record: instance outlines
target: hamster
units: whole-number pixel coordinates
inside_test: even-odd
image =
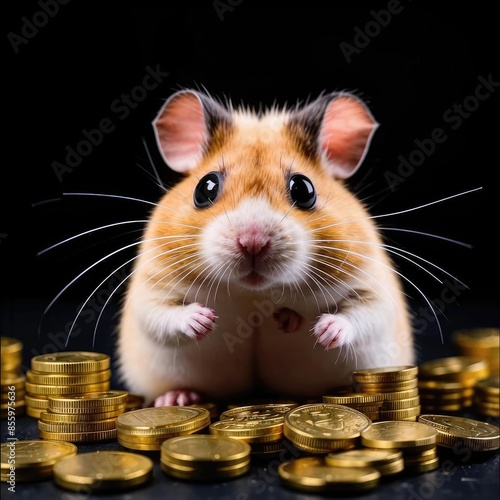
[[[122,306],[117,343],[119,377],[130,392],[142,395],[147,403],[158,406],[195,404],[204,400],[215,400],[248,395],[257,388],[280,397],[317,398],[334,388],[351,383],[352,369],[415,364],[411,319],[401,280],[384,248],[383,241],[366,207],[343,183],[361,164],[378,125],[364,101],[349,92],[324,94],[301,106],[257,112],[218,101],[205,92],[181,90],[169,97],[152,123],[161,155],[168,166],[184,177],[158,201],[148,220]]]

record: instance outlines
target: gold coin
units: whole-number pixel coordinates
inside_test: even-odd
[[[406,465],[412,465],[430,460],[438,456],[437,451],[437,447],[434,447],[423,451],[419,451],[415,453],[412,453],[411,450],[405,452],[404,456],[404,460]]]
[[[116,429],[90,432],[52,432],[44,431],[39,429],[39,435],[41,439],[50,440],[60,440],[75,443],[107,441],[107,440],[116,439]]]
[[[243,441],[250,443],[263,443],[281,440],[283,436],[283,422],[275,419],[270,421],[262,420],[257,420],[235,421],[227,419],[215,422],[210,424],[209,429],[210,434],[217,436],[228,437]]]
[[[362,413],[346,406],[322,403],[324,404],[310,404],[300,406],[286,413],[284,421],[284,435],[300,449],[310,451],[327,452],[338,449],[346,449],[351,447],[362,431],[370,427],[372,421]]]
[[[499,348],[500,346],[500,328],[488,328],[483,328],[463,329],[453,332],[453,341],[457,346],[468,347]]]
[[[361,433],[361,444],[366,447],[387,449],[388,448],[396,448],[405,450],[409,448],[422,451],[430,448],[436,446],[437,433],[436,429],[419,422],[397,420],[395,421],[385,421],[373,423],[372,426]]]
[[[355,383],[354,386],[357,392],[362,392],[371,394],[376,393],[395,392],[399,392],[409,390],[418,387],[418,379],[414,378],[413,379],[401,381],[382,383],[377,382],[375,383],[369,383],[365,382],[361,383]]]
[[[390,401],[384,401],[381,406],[380,411],[395,410],[405,409],[418,406],[420,403],[420,397],[416,395],[416,397],[398,400]]]
[[[369,467],[371,466],[376,468],[383,465],[400,460],[403,458],[402,452],[397,450],[388,450],[369,448],[362,448],[326,454],[325,459],[326,465],[342,467],[346,466],[351,467]]]
[[[475,386],[475,392],[478,393],[495,397],[498,399],[500,396],[500,376],[496,375],[485,379],[478,381]]]
[[[428,472],[435,470],[439,467],[439,458],[438,456],[422,462],[413,464],[409,464],[405,463],[405,470],[410,473],[413,474]]]
[[[33,418],[38,419],[40,418],[41,413],[45,411],[45,409],[41,408],[34,408],[27,405],[26,405],[25,409],[26,415]]]
[[[188,406],[204,408],[205,409],[209,412],[211,420],[214,420],[218,418],[219,414],[219,409],[217,404],[213,402],[208,402],[204,403],[201,403],[189,405]]]
[[[212,470],[239,465],[248,462],[252,448],[246,443],[231,438],[211,435],[195,435],[175,437],[164,441],[161,447],[161,460],[169,465],[173,464],[178,465],[201,468],[208,472]]]
[[[94,392],[100,392],[109,390],[110,384],[110,380],[99,383],[80,385],[53,385],[55,386],[49,385],[35,384],[30,382],[26,382],[26,389],[29,394],[36,396],[64,396],[78,394],[84,394]]]
[[[142,435],[132,434],[124,432],[117,430],[117,436],[120,440],[125,441],[129,443],[139,444],[154,445],[160,445],[166,440],[174,437],[187,435],[192,434],[197,430],[191,431],[172,433],[168,433],[152,435]]]
[[[489,373],[488,365],[486,361],[481,359],[464,356],[441,358],[424,362],[419,367],[419,372],[422,379],[428,378],[452,381],[458,381],[464,384],[470,383],[487,377]]]
[[[116,429],[116,418],[112,418],[98,421],[76,422],[48,422],[44,421],[40,418],[38,422],[38,429],[42,431],[55,433],[59,432],[66,433],[73,433],[92,432]]]
[[[250,470],[250,458],[241,464],[207,471],[202,468],[190,467],[173,464],[160,461],[160,467],[163,472],[169,476],[180,479],[192,481],[206,481],[223,480],[242,476]]]
[[[21,387],[25,387],[26,377],[25,375],[16,373],[12,373],[4,374],[2,372],[2,375],[0,387],[4,390],[11,386]]]
[[[40,415],[40,420],[49,423],[60,423],[83,422],[88,422],[99,421],[113,418],[113,420],[124,412],[124,407],[123,409],[100,413],[71,414],[55,413],[49,410],[44,410]]]
[[[147,436],[170,435],[199,431],[210,424],[210,415],[207,409],[184,406],[165,406],[163,407],[155,407],[145,408],[124,413],[118,417],[116,423],[117,429],[122,433]]]
[[[265,459],[263,460],[279,457],[286,449],[282,440],[274,442],[268,443],[251,443],[251,457],[257,459]]]
[[[61,441],[23,440],[1,444],[1,466],[2,472],[10,469],[11,465],[8,460],[14,455],[16,472],[20,470],[32,471],[39,468],[44,468],[51,467],[60,460],[66,457],[76,455],[78,450],[76,446],[70,443]]]
[[[415,417],[419,415],[421,410],[420,405],[413,407],[394,410],[379,410],[379,416],[380,420],[402,420],[411,417]]]
[[[455,445],[460,444],[465,446],[472,451],[488,451],[497,450],[500,446],[500,430],[497,426],[484,422],[464,417],[427,414],[418,416],[418,422],[433,428],[437,431],[437,444],[452,449]]]
[[[352,373],[353,383],[388,383],[412,380],[418,376],[418,366],[395,366],[393,367],[370,368],[368,369],[354,370]]]
[[[23,348],[23,343],[19,340],[15,338],[2,336],[0,338],[0,342],[2,362],[3,363],[3,359],[16,354],[20,354]]]
[[[309,492],[327,493],[334,492],[354,492],[370,490],[376,487],[379,481],[381,475],[375,468],[347,467],[333,467],[326,464],[323,458],[315,457],[304,457],[285,462],[280,464],[278,468],[279,477],[282,483],[287,487],[302,491]]]
[[[417,387],[410,389],[402,391],[386,392],[382,393],[383,401],[393,401],[411,398],[413,398],[419,395],[419,390],[417,385]]]
[[[322,397],[323,403],[331,404],[344,405],[374,403],[382,402],[385,399],[382,393],[377,394],[357,393],[353,393],[348,393],[341,395],[326,395]]]
[[[298,406],[297,404],[263,404],[259,405],[253,405],[238,407],[222,412],[219,417],[220,420],[242,421],[257,420],[261,420],[283,422],[284,416],[290,410]]]
[[[60,461],[54,467],[54,480],[57,485],[68,490],[84,492],[97,492],[127,489],[144,484],[152,478],[153,462],[149,457],[138,454],[120,451],[99,451],[95,452],[83,453]]]
[[[236,401],[226,404],[226,409],[229,410],[244,406],[250,406],[266,404],[280,404],[293,405],[298,406],[298,403],[296,401],[285,399],[263,398],[255,398],[250,400],[246,399],[241,401],[240,402]]]
[[[85,409],[95,410],[96,408],[111,407],[122,404],[126,405],[128,394],[126,391],[118,390],[108,390],[110,391],[95,392],[82,395],[66,396],[49,396],[49,406],[52,411],[62,413],[76,413],[80,412],[84,413]]]
[[[119,434],[117,434],[117,440],[119,444],[123,447],[131,450],[144,451],[158,451],[161,449],[161,445],[163,441],[153,444],[136,443],[134,442],[125,440],[121,438]]]
[[[37,397],[26,394],[25,397],[25,401],[28,406],[33,408],[36,409],[44,409],[44,410],[48,408],[49,404],[48,398],[41,397]]]
[[[39,372],[32,370],[28,370],[26,373],[27,380],[33,384],[52,385],[62,386],[92,384],[108,381],[111,379],[111,370],[107,369],[107,370],[81,374],[47,373]]]
[[[110,369],[110,356],[102,353],[79,351],[69,351],[67,352],[60,352],[36,356],[31,359],[31,369],[36,371],[63,374],[80,374],[105,370]]]

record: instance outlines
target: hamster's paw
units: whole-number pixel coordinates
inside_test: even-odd
[[[323,314],[314,327],[313,334],[316,338],[318,343],[322,345],[327,350],[348,344],[352,338],[352,325],[343,315]]]
[[[185,307],[181,316],[181,330],[190,338],[198,340],[201,340],[213,331],[215,327],[215,320],[217,317],[213,309],[205,307],[198,303],[193,303]]]
[[[185,406],[199,403],[201,399],[200,395],[194,391],[182,390],[172,390],[156,398],[154,402],[154,407],[165,406]]]
[[[297,313],[293,310],[286,308],[282,308],[273,313],[274,318],[278,323],[278,328],[286,333],[292,333],[298,330],[302,321],[302,317]]]

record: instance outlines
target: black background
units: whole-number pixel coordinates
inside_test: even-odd
[[[498,183],[493,179],[498,167],[498,88],[465,119],[451,122],[449,110],[473,95],[481,77],[499,82],[496,16],[484,7],[445,7],[401,0],[399,10],[385,27],[374,26],[372,12],[387,9],[389,2],[357,3],[337,7],[325,2],[302,2],[295,9],[286,4],[234,0],[227,11],[218,12],[213,2],[164,2],[163,7],[148,8],[145,4],[69,2],[44,22],[41,3],[24,1],[10,5],[6,20],[3,114],[6,159],[2,169],[1,263],[2,267],[2,335],[23,336],[42,346],[49,332],[67,331],[66,322],[75,319],[75,304],[81,304],[112,271],[135,255],[132,246],[102,261],[65,290],[44,316],[37,342],[35,331],[18,332],[18,315],[33,315],[33,324],[40,324],[41,312],[65,286],[92,264],[111,252],[138,241],[142,224],[129,224],[83,236],[38,256],[38,252],[73,235],[105,224],[147,218],[150,204],[91,196],[66,196],[62,193],[104,193],[156,201],[162,194],[154,179],[156,169],[164,183],[176,181],[156,151],[150,123],[165,99],[178,88],[195,87],[251,105],[292,104],[318,95],[321,91],[352,90],[365,99],[380,124],[362,168],[348,181],[377,215],[403,211],[482,186],[482,190],[403,214],[379,219],[379,225],[435,234],[472,245],[470,249],[444,240],[400,231],[386,231],[387,242],[422,257],[467,284],[469,290],[429,263],[418,261],[445,282],[440,283],[416,266],[398,258],[399,270],[445,313],[441,317],[446,331],[447,309],[469,303],[495,313],[483,322],[498,321],[498,249],[492,241],[498,232]],[[107,117],[114,127],[73,170],[57,175],[52,163],[66,163],[67,147],[75,148],[85,138],[82,131],[95,129]],[[406,171],[394,189],[388,185],[388,174],[398,174],[399,155],[407,159],[417,147],[415,141],[429,139],[435,128],[442,128],[447,137],[411,174]],[[140,94],[140,101],[118,114],[112,104],[141,85],[150,67],[167,74],[155,88]],[[367,46],[352,54],[349,63],[340,48],[342,42],[354,45],[356,33],[372,29]],[[423,296],[405,281],[416,310],[429,308]],[[34,35],[25,25],[31,21],[42,24]],[[90,336],[80,336],[81,346],[91,347]],[[119,300],[123,287],[112,297]]]

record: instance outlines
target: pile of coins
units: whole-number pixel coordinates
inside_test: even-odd
[[[128,449],[147,451],[158,451],[165,440],[174,437],[192,434],[205,429],[210,423],[210,412],[204,408],[191,406],[171,406],[169,407],[150,407],[124,413],[116,419],[116,436],[119,444]]]
[[[1,444],[1,480],[6,482],[11,480],[11,474],[14,479],[14,482],[41,481],[53,476],[53,467],[59,460],[76,455],[78,450],[76,446],[70,443],[62,441],[20,440]]]
[[[381,475],[377,469],[372,467],[336,467],[328,465],[324,457],[302,457],[280,464],[278,468],[279,477],[283,485],[292,489],[307,492],[337,495],[340,493],[352,494],[374,489],[379,483]]]
[[[21,372],[22,354],[23,344],[19,340],[9,337],[1,337],[1,374],[0,397],[0,418],[7,418],[9,410],[14,410],[16,415],[22,415],[25,410],[25,390],[26,378]]]
[[[358,448],[349,450],[327,454],[325,458],[325,463],[333,467],[358,467],[356,468],[371,467],[377,469],[381,476],[388,477],[399,473],[403,471],[405,467],[405,462],[403,458],[403,454],[400,450],[390,449]]]
[[[110,367],[110,357],[105,354],[81,351],[73,352],[69,351],[36,356],[31,359],[31,369],[27,371],[26,394],[27,414],[35,418],[39,418],[41,413],[48,409],[50,396],[70,396],[81,395],[89,393],[107,391],[110,387],[111,372]]]
[[[499,375],[500,365],[500,328],[474,328],[472,329],[466,329],[458,330],[453,333],[453,342],[460,355],[463,356],[482,359],[486,360],[489,366],[490,374],[494,374]]]
[[[296,407],[298,403],[286,403],[282,404],[269,404],[251,405],[231,408],[221,413],[217,422],[212,423],[209,427],[210,434],[220,437],[230,437],[249,444],[251,448],[252,456],[263,458],[272,456],[280,452],[284,449],[282,444],[284,423],[284,416],[290,410]]]
[[[481,415],[485,416],[498,417],[500,416],[500,377],[497,375],[482,380],[476,383],[474,387],[474,396],[473,400],[474,406],[474,410]]]
[[[80,454],[59,461],[54,465],[53,472],[54,482],[59,486],[65,489],[82,493],[86,491],[94,493],[107,492],[113,492],[121,490],[128,490],[148,483],[152,477],[154,463],[150,458],[134,453],[119,451],[99,451]]]
[[[350,392],[348,388],[342,391],[336,391],[332,394],[326,395],[322,398],[324,403],[345,405],[364,413],[371,421],[402,420],[415,421],[421,410],[418,386],[418,366],[395,366],[389,367],[356,370],[352,372],[352,388],[354,392]]]
[[[439,465],[439,459],[436,446],[437,440],[437,431],[433,428],[420,422],[406,421],[383,421],[375,423],[368,429],[361,433],[361,444],[366,447],[371,448],[398,451],[403,451],[404,468],[407,472],[414,473],[420,473],[435,470]]]
[[[163,442],[161,446],[161,469],[168,475],[175,478],[199,481],[225,480],[243,475],[250,469],[250,461],[251,448],[249,444],[232,438],[212,435],[195,434],[188,436],[174,437]]]
[[[50,440],[61,440],[76,443],[84,443],[104,441],[117,438],[116,420],[125,410],[128,395],[127,391],[111,390],[100,392],[94,392],[82,395],[68,396],[52,396],[48,398],[49,404],[47,410],[41,413],[38,425],[40,438]]]
[[[440,358],[419,364],[419,380],[418,384],[421,403],[421,412],[431,412],[435,413],[446,412],[457,412],[473,406],[474,387],[479,381],[488,377],[489,367],[485,360],[463,356]]]
[[[322,403],[302,405],[286,413],[284,420],[284,436],[293,443],[296,448],[309,453],[326,453],[336,450],[343,450],[354,448],[357,444],[362,431],[370,427],[372,421],[362,413],[346,406]]]

